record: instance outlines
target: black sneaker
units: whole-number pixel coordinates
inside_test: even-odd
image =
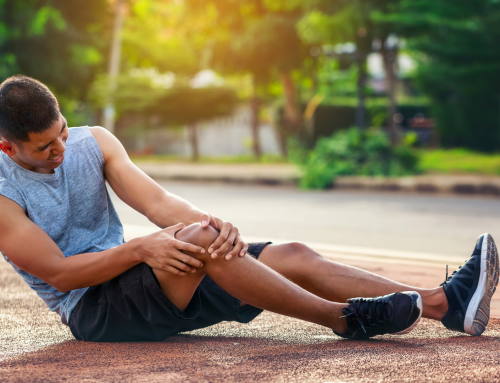
[[[421,296],[416,292],[411,291],[407,292],[399,292],[379,297],[371,298],[354,298],[347,301],[350,305],[342,310],[347,321],[348,326],[352,333],[347,333],[341,334],[334,332],[335,334],[348,339],[366,339],[377,335],[392,334],[405,334],[411,331],[417,324],[421,318],[423,306]]]
[[[448,302],[449,307],[447,312],[441,321],[446,328],[476,336],[482,334],[485,330],[489,320],[490,310],[490,302],[499,280],[499,261],[497,249],[494,241],[490,234],[486,233],[479,237],[470,259],[450,276],[445,281],[442,285]]]

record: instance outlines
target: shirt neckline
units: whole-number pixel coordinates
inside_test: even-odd
[[[3,162],[7,164],[12,170],[16,170],[26,176],[30,178],[48,181],[56,180],[59,176],[60,168],[64,163],[58,168],[54,169],[54,173],[50,174],[38,173],[24,168],[18,164],[9,156],[2,152],[0,152],[2,157],[4,160]]]

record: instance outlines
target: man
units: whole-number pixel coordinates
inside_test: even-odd
[[[0,84],[0,134],[2,141],[0,160],[0,248],[5,258],[70,329],[77,339],[98,341],[161,340],[173,334],[208,326],[223,321],[249,322],[264,309],[326,326],[342,337],[350,339],[362,339],[381,334],[403,334],[414,328],[422,316],[442,321],[447,328],[479,336],[488,324],[490,300],[498,282],[498,256],[493,239],[487,233],[479,237],[471,258],[440,287],[433,289],[413,288],[358,269],[329,261],[302,244],[245,243],[233,225],[200,209],[163,189],[133,165],[119,141],[110,133],[99,127],[68,128],[54,96],[46,86],[28,77],[14,76]],[[124,243],[122,226],[107,192],[105,180],[122,200],[156,224],[162,230]]]

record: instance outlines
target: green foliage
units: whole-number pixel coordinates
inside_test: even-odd
[[[33,77],[47,84],[58,96],[83,100],[95,74],[102,62],[102,53],[106,46],[103,40],[104,26],[109,15],[108,9],[109,5],[106,0],[0,0],[0,79],[19,73]]]
[[[261,0],[242,0],[238,1],[230,0],[185,0],[187,14],[186,21],[195,26],[196,33],[205,37],[205,43],[210,52],[209,64],[218,71],[227,74],[251,73],[258,84],[266,84],[271,80],[276,71],[288,71],[301,68],[303,62],[308,56],[308,49],[299,38],[295,26],[301,14],[295,7],[300,0],[294,0],[295,5],[282,7],[280,2]]]
[[[161,72],[171,71],[183,75],[191,75],[200,70],[201,53],[202,47],[206,40],[201,36],[192,35],[192,26],[183,22],[183,6],[177,2],[148,0],[135,0],[130,2],[129,13],[125,19],[121,35],[122,41],[122,56],[121,69],[125,72],[131,68],[156,68]]]
[[[301,187],[308,189],[323,189],[331,186],[336,176],[345,175],[378,176],[401,176],[414,174],[418,172],[418,157],[411,147],[412,139],[406,140],[400,145],[396,147],[392,147],[386,134],[379,130],[373,129],[362,131],[355,128],[351,128],[347,130],[338,132],[327,138],[321,138],[316,144],[315,148],[309,152],[300,148],[296,142],[292,143],[291,158],[304,172],[300,182]]]
[[[177,79],[169,87],[156,85],[153,78],[137,76],[123,75],[118,78],[117,87],[113,95],[115,106],[119,116],[135,116],[147,122],[143,125],[180,126],[200,122],[208,119],[230,115],[239,103],[236,91],[232,87],[220,86],[212,86],[200,88],[191,87],[186,79]],[[106,77],[101,77],[94,85],[91,100],[96,108],[102,108],[105,104],[107,89],[107,82]]]
[[[500,51],[497,43],[500,39],[500,2],[493,0],[479,0],[475,1],[459,0],[402,0],[385,12],[379,11],[373,13],[373,19],[379,23],[384,23],[400,35],[407,37],[408,48],[422,53],[417,75],[417,80],[425,94],[429,96],[443,146],[465,147],[476,150],[495,151],[500,145],[500,103],[498,90],[500,86]]]

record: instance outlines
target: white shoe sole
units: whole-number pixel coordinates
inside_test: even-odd
[[[406,334],[410,332],[416,327],[420,320],[422,316],[423,308],[423,304],[421,296],[418,293],[417,306],[419,310],[419,315],[417,319],[411,326],[404,330],[400,332],[394,333],[396,335],[401,335]],[[411,292],[414,293],[416,292]]]
[[[480,276],[477,288],[467,308],[464,323],[464,329],[466,333],[476,336],[481,335],[485,330],[489,320],[490,312],[490,305],[491,299],[496,289],[499,279],[499,263],[498,252],[494,241],[490,234],[485,233],[483,239],[481,250],[481,263]]]

